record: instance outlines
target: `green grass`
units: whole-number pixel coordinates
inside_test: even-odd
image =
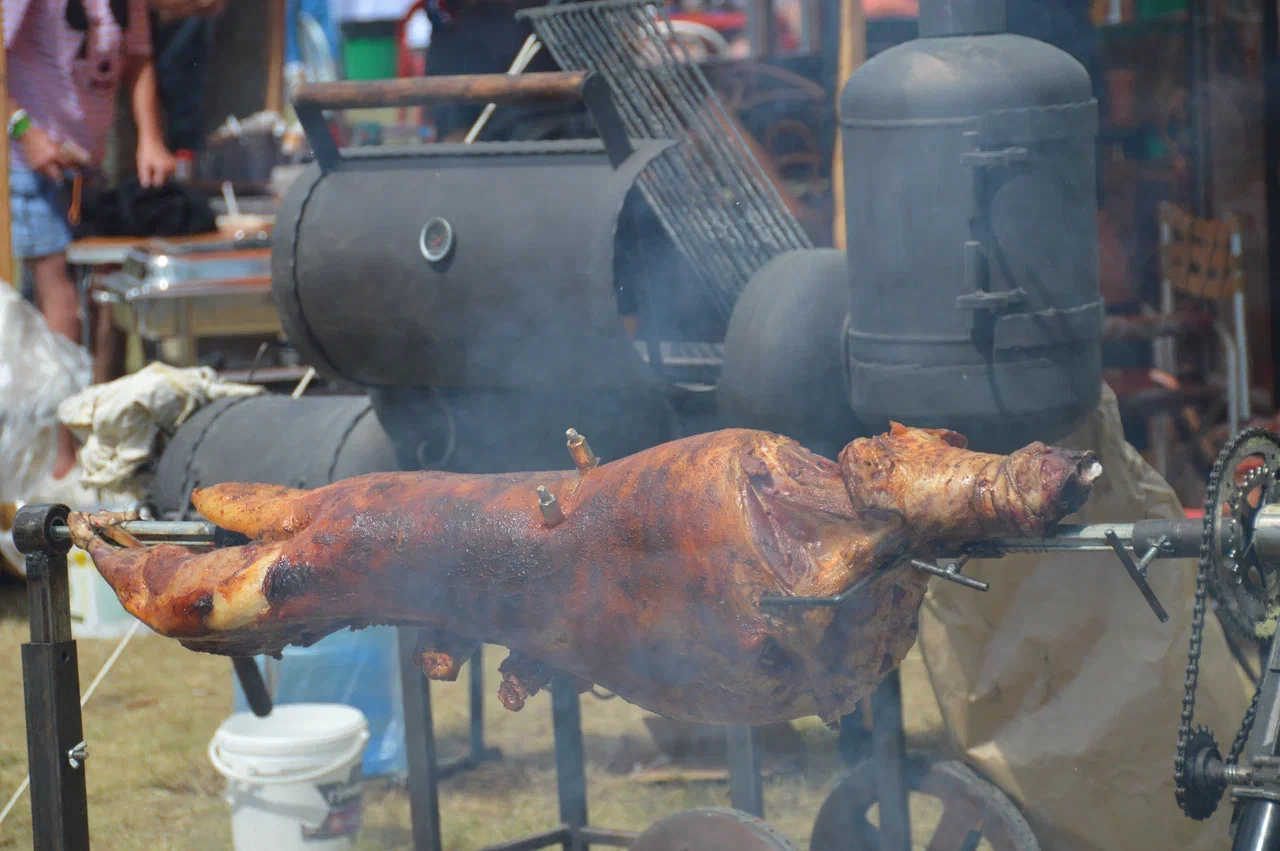
[[[229,810],[220,796],[223,784],[205,757],[208,741],[232,709],[232,671],[225,658],[189,652],[173,641],[142,634],[135,638],[84,710],[90,754],[87,769],[91,831],[95,849],[107,851],[223,851],[231,848]],[[504,711],[494,696],[485,703],[490,743],[503,748],[504,760],[446,780],[440,791],[444,845],[451,851],[466,851],[549,828],[557,821],[549,696],[540,693],[520,714]],[[602,701],[583,695],[590,821],[599,826],[640,831],[663,816],[693,807],[729,805],[725,783],[640,783],[628,776],[632,767],[658,755],[643,722],[645,712],[620,700]],[[795,722],[804,743],[800,771],[766,782],[766,819],[805,848],[818,809],[841,771],[835,751],[836,736],[812,719]],[[27,638],[24,586],[0,579],[0,678],[10,685],[0,693],[0,807],[27,771],[19,646]],[[361,851],[410,849],[408,802],[403,790],[374,784],[367,792],[365,826],[357,844]],[[465,674],[457,684],[434,684],[432,693],[439,753],[443,759],[464,750],[468,726]],[[940,721],[919,656],[912,654],[903,668],[907,729],[915,744],[935,744]],[[0,828],[0,849],[31,848],[30,798],[24,798]],[[87,686],[117,642],[87,640],[78,643],[82,687]],[[924,847],[936,816],[928,798],[912,800],[918,847]],[[496,668],[504,654],[500,648],[488,648],[485,657],[492,692],[497,685]]]

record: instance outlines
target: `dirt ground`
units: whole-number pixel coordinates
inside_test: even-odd
[[[232,708],[232,671],[227,659],[189,652],[175,642],[144,634],[135,638],[85,708],[85,731],[91,754],[87,764],[90,820],[94,847],[106,851],[225,851],[232,848],[228,807],[220,796],[224,784],[206,759],[206,745]],[[444,846],[452,851],[466,851],[552,827],[557,820],[549,695],[540,694],[521,713],[508,713],[493,699],[485,703],[490,743],[503,748],[504,760],[446,780],[440,791]],[[728,786],[722,782],[641,783],[629,776],[637,763],[645,764],[658,755],[641,710],[620,700],[603,701],[583,695],[590,819],[600,826],[640,831],[665,815],[695,807],[728,805]],[[841,773],[835,735],[812,718],[794,724],[800,734],[799,771],[767,780],[765,802],[767,820],[805,849],[819,807]],[[0,681],[8,684],[0,693],[0,807],[26,774],[26,751],[19,646],[27,638],[24,585],[0,577]],[[363,851],[411,848],[407,798],[401,789],[380,782],[367,790],[365,824],[356,846]],[[936,746],[939,718],[920,659],[913,653],[903,667],[907,730],[912,746]],[[438,748],[443,759],[464,750],[468,724],[465,676],[457,683],[432,686]],[[25,796],[0,828],[0,849],[30,849],[30,802]],[[87,640],[78,643],[82,687],[87,686],[117,642]],[[918,848],[924,848],[938,816],[932,799],[913,796],[912,809]],[[500,648],[487,648],[486,667],[495,671],[504,654]]]

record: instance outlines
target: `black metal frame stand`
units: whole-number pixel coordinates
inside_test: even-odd
[[[60,504],[17,513],[13,533],[15,545],[26,556],[30,641],[21,647],[22,656],[34,851],[87,851],[89,844],[85,763],[88,753],[83,735],[76,642],[72,639],[67,558],[71,543],[54,540],[52,527],[65,524],[70,509]]]
[[[729,777],[730,805],[736,809],[763,819],[764,812],[762,766],[762,749],[759,742],[758,728],[743,726],[730,726],[726,728]]]
[[[547,831],[489,847],[486,851],[534,851],[559,845],[566,851],[585,851],[593,844],[626,848],[636,837],[634,833],[591,827],[588,822],[584,752],[579,696],[571,683],[558,678],[550,686],[551,693],[560,824]],[[416,639],[412,630],[402,628],[399,632],[400,668],[405,715],[409,797],[414,851],[442,851],[438,783],[444,776],[444,767],[437,764],[429,681],[419,668],[415,657]],[[479,701],[482,681],[477,658],[473,656],[471,690],[472,718],[472,746],[476,746],[476,719],[482,715]]]
[[[871,696],[872,720],[872,752],[877,768],[880,808],[882,851],[911,851],[911,834],[908,803],[908,787],[905,774],[906,746],[903,724],[900,673],[895,668]],[[728,748],[730,799],[731,807],[764,818],[762,756],[757,727],[728,727]],[[861,727],[861,719],[852,713],[841,719],[841,752],[846,761],[850,761],[857,737],[855,731]]]
[[[871,696],[872,722],[872,751],[877,769],[877,795],[880,807],[880,835],[882,843],[881,851],[910,851],[912,844],[908,803],[908,789],[905,771],[906,749],[903,717],[900,672],[895,667]]]
[[[76,641],[72,638],[67,554],[71,548],[70,539],[55,537],[52,529],[65,526],[70,512],[66,505],[26,505],[14,517],[13,543],[25,557],[28,587],[30,642],[21,646],[33,830],[34,851],[86,851],[89,847],[85,769],[89,749],[84,739]],[[268,715],[273,707],[260,671],[251,659],[236,659],[232,660],[248,704],[258,716]]]

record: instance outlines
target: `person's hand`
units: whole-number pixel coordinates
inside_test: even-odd
[[[56,183],[63,179],[63,170],[83,165],[69,148],[59,145],[46,133],[38,127],[31,126],[21,135],[20,142],[28,167]]]
[[[138,146],[136,158],[138,179],[143,188],[157,188],[163,186],[176,169],[176,160],[161,140],[141,140]]]

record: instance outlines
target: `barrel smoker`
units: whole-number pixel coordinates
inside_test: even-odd
[[[272,251],[272,293],[290,342],[321,374],[365,389],[400,468],[488,472],[564,465],[563,430],[574,425],[602,458],[616,458],[695,430],[739,425],[780,431],[826,453],[893,420],[968,433],[977,448],[995,452],[1067,435],[1099,400],[1102,305],[1098,290],[1094,161],[1097,109],[1085,69],[1060,50],[1005,32],[1003,0],[921,0],[920,39],[883,52],[854,73],[841,98],[849,251],[782,249],[753,268],[729,318],[693,285],[692,258],[655,221],[639,182],[683,144],[629,133],[606,78],[591,71],[326,84],[300,88],[295,102],[317,160],[285,199]],[[1235,849],[1280,849],[1280,649],[1274,649],[1253,707],[1225,757],[1208,731],[1193,727],[1199,640],[1211,592],[1261,635],[1273,628],[1280,601],[1280,437],[1250,430],[1229,443],[1211,477],[1204,519],[1058,527],[1042,538],[978,541],[942,566],[920,563],[918,568],[983,591],[963,570],[966,560],[1025,552],[1111,551],[1158,617],[1165,615],[1145,577],[1160,558],[1199,557],[1195,628],[1177,746],[1178,799],[1190,817],[1205,818],[1228,790],[1236,807]],[[33,642],[23,648],[37,848],[87,848],[83,761],[65,758],[80,742],[74,648],[65,614],[65,507],[26,506],[14,535],[29,560]],[[584,103],[599,138],[431,146],[412,150],[338,150],[324,111],[355,107],[420,105],[440,98],[503,105]],[[577,695],[566,685],[553,687],[561,826],[500,849],[632,844],[636,837],[588,825]],[[406,666],[406,710],[427,719],[409,740],[415,848],[441,847],[426,682]],[[879,738],[881,827],[871,848],[909,849],[900,737]],[[758,768],[750,735],[732,735],[732,798],[739,809],[758,810]],[[847,848],[859,837],[851,815],[834,796],[819,816],[812,848]],[[129,527],[140,538],[219,544],[224,533],[200,522],[157,521]],[[174,457],[180,483],[165,498],[181,513],[199,465]],[[841,606],[857,592],[834,598],[762,598],[761,606]],[[333,463],[302,481],[317,484],[341,471],[332,445]],[[757,833],[731,847],[787,847]],[[976,849],[982,826],[956,846]],[[575,4],[608,10],[625,0]]]

